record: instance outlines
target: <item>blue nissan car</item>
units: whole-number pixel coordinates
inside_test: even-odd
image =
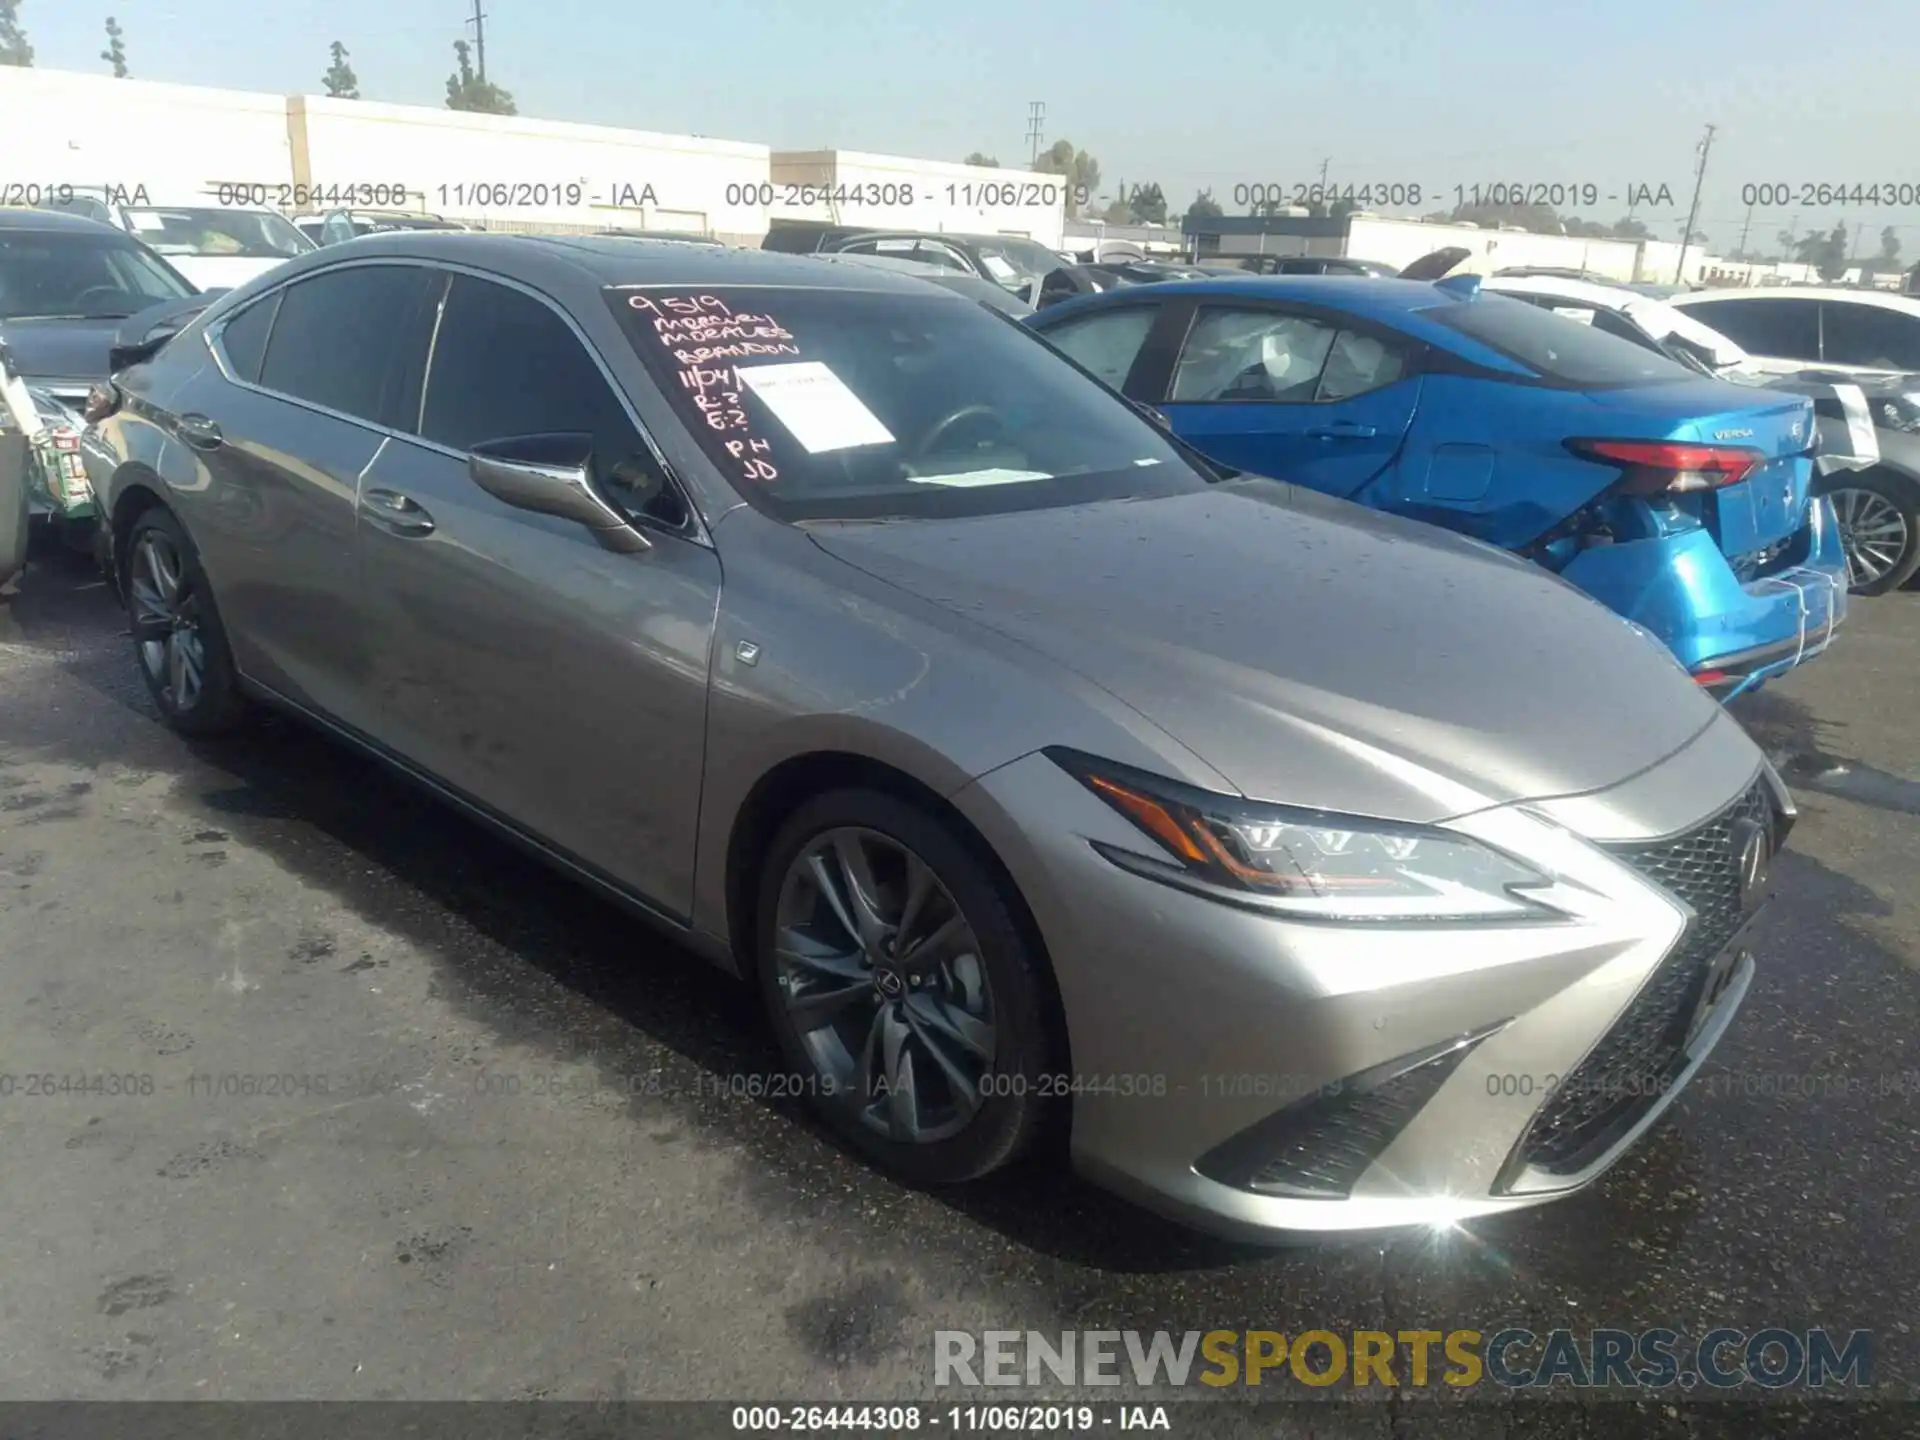
[[[1025,321],[1086,370],[1160,416],[1175,434],[1222,466],[1280,479],[1468,534],[1541,563],[1666,643],[1699,684],[1724,699],[1754,688],[1824,649],[1846,613],[1847,570],[1831,505],[1811,494],[1818,431],[1811,399],[1711,380],[1651,350],[1534,306],[1481,291],[1477,276],[1426,282],[1319,275],[1190,281],[1113,289],[1046,308]]]

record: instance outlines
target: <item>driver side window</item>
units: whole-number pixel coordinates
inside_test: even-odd
[[[583,432],[593,435],[593,476],[609,498],[632,518],[644,517],[675,529],[687,524],[692,514],[664,473],[603,374],[572,329],[548,306],[520,290],[463,275],[454,277],[442,313],[421,416],[422,437],[462,452],[485,440],[548,433]]]

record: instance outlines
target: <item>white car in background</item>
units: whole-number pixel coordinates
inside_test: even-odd
[[[84,194],[43,206],[103,222],[135,235],[201,290],[233,288],[295,256],[318,247],[286,218],[272,209],[192,202],[182,205],[127,205]]]
[[[1865,373],[1920,372],[1920,297],[1853,289],[1810,287],[1774,287],[1698,291],[1674,297],[1671,303],[1699,321],[1728,336],[1753,355],[1821,369]]]

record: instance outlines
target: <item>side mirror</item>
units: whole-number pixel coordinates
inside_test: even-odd
[[[652,543],[600,494],[591,477],[592,437],[581,432],[511,437],[483,442],[470,449],[468,464],[470,478],[482,489],[513,508],[559,517],[585,526],[602,547],[619,554],[649,551]]]

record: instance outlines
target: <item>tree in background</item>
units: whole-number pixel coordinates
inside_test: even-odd
[[[1848,263],[1848,235],[1844,223],[1839,223],[1828,233],[1813,231],[1791,245],[1795,261],[1814,267],[1824,280],[1836,280],[1846,271]]]
[[[1136,184],[1129,193],[1126,204],[1135,221],[1139,223],[1162,225],[1167,223],[1168,205],[1161,187],[1157,182],[1142,186]]]
[[[0,0],[0,66],[29,67],[33,64],[34,50],[19,22],[18,16],[21,0]]]
[[[518,110],[510,93],[489,81],[480,79],[474,72],[471,61],[471,45],[463,39],[454,42],[458,69],[447,81],[447,108],[460,111],[516,116]]]
[[[998,160],[979,151],[975,151],[968,154],[962,163],[971,166],[977,166],[989,168],[1001,168]]]
[[[1224,213],[1223,209],[1213,197],[1210,188],[1199,191],[1185,212],[1186,218],[1192,220],[1223,217]]]
[[[115,17],[108,16],[105,27],[108,38],[108,48],[100,53],[100,58],[109,62],[115,78],[127,78],[129,73],[126,61],[123,32]]]
[[[348,62],[348,51],[342,42],[335,40],[330,47],[331,65],[323,78],[327,96],[331,98],[361,99],[356,75]]]
[[[1880,258],[1887,269],[1898,269],[1898,260],[1901,244],[1896,227],[1889,225],[1883,229],[1880,239],[1881,254]]]
[[[1036,172],[1062,176],[1069,182],[1071,189],[1067,197],[1066,213],[1071,218],[1077,217],[1081,208],[1077,200],[1080,192],[1089,197],[1098,189],[1100,178],[1099,163],[1084,150],[1076,151],[1070,141],[1063,139],[1056,142],[1038,157],[1031,168]]]

